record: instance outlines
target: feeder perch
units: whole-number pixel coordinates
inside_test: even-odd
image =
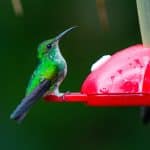
[[[91,72],[86,78],[81,87],[80,92],[74,92],[66,93],[62,96],[58,97],[54,95],[48,95],[44,97],[46,101],[51,102],[75,102],[84,103],[90,106],[127,106],[150,106],[150,48],[145,48],[142,44],[138,44],[125,49],[118,52],[114,54],[106,60],[104,61],[101,59],[93,65],[97,66],[93,68]]]

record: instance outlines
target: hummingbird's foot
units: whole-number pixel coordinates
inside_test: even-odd
[[[62,102],[65,102],[65,95],[71,94],[70,93],[70,91],[66,91],[68,92],[62,93],[58,92],[60,93],[55,93],[53,94],[60,98]]]
[[[48,95],[52,97],[52,99],[55,99],[56,101],[60,101],[64,102],[65,100],[65,95],[71,94],[70,93],[70,91],[68,91],[64,93],[60,93],[58,89],[56,89],[52,92],[53,91],[47,91],[43,96],[43,97],[47,97]]]
[[[64,95],[60,96],[63,98],[61,98],[63,103],[64,101],[65,103],[66,98],[65,100],[65,96],[71,93],[72,92],[68,91],[64,93],[61,93]]]
[[[64,93],[59,92],[59,90],[60,89],[56,88],[55,89],[53,92],[53,94],[59,97],[63,97],[64,95]]]
[[[60,97],[64,96],[64,93],[55,93],[53,94],[59,97]]]
[[[50,101],[59,102],[65,102],[66,100],[66,96],[67,96],[72,92],[66,91],[68,92],[62,93],[58,92],[60,93],[48,92],[42,97],[45,97],[46,98],[47,96]]]
[[[58,97],[62,97],[64,94],[65,93],[60,93],[58,89],[53,90],[55,91],[47,91],[44,95],[44,97],[48,95],[54,95]]]

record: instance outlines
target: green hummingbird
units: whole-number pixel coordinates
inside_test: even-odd
[[[59,46],[59,41],[65,34],[69,32],[76,27],[71,27],[58,35],[54,38],[45,41],[41,43],[38,47],[38,57],[39,63],[32,75],[26,90],[25,98],[23,98],[21,102],[10,116],[10,118],[20,122],[23,120],[27,113],[34,103],[38,101],[38,99],[48,92],[48,91],[55,94],[55,95],[60,96],[62,93],[59,92],[59,87],[66,75],[67,71],[67,65],[65,60],[60,51]]]

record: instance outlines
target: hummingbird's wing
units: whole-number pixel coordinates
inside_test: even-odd
[[[44,80],[39,86],[34,89],[32,93],[25,97],[17,107],[13,113],[11,114],[10,118],[19,121],[17,122],[21,122],[24,118],[26,115],[26,114],[32,106],[39,98],[43,96],[45,92],[49,89],[50,85],[50,80]]]
[[[54,80],[52,79],[57,78],[58,71],[58,67],[57,64],[51,61],[47,61],[49,62],[41,62],[37,67],[33,73],[27,87],[26,92],[26,96],[33,92],[33,90],[41,84],[41,81],[46,80],[44,79],[50,80]]]

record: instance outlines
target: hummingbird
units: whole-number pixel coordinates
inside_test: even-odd
[[[37,66],[32,75],[27,87],[25,95],[21,102],[16,108],[10,116],[10,119],[13,119],[19,122],[21,122],[25,117],[32,106],[43,96],[48,92],[53,93],[58,96],[63,95],[63,94],[59,92],[59,87],[62,82],[66,76],[67,72],[67,64],[59,49],[59,40],[67,33],[71,31],[77,27],[71,27],[58,35],[54,38],[44,41],[39,45],[37,50],[38,52],[38,58],[39,62]]]

